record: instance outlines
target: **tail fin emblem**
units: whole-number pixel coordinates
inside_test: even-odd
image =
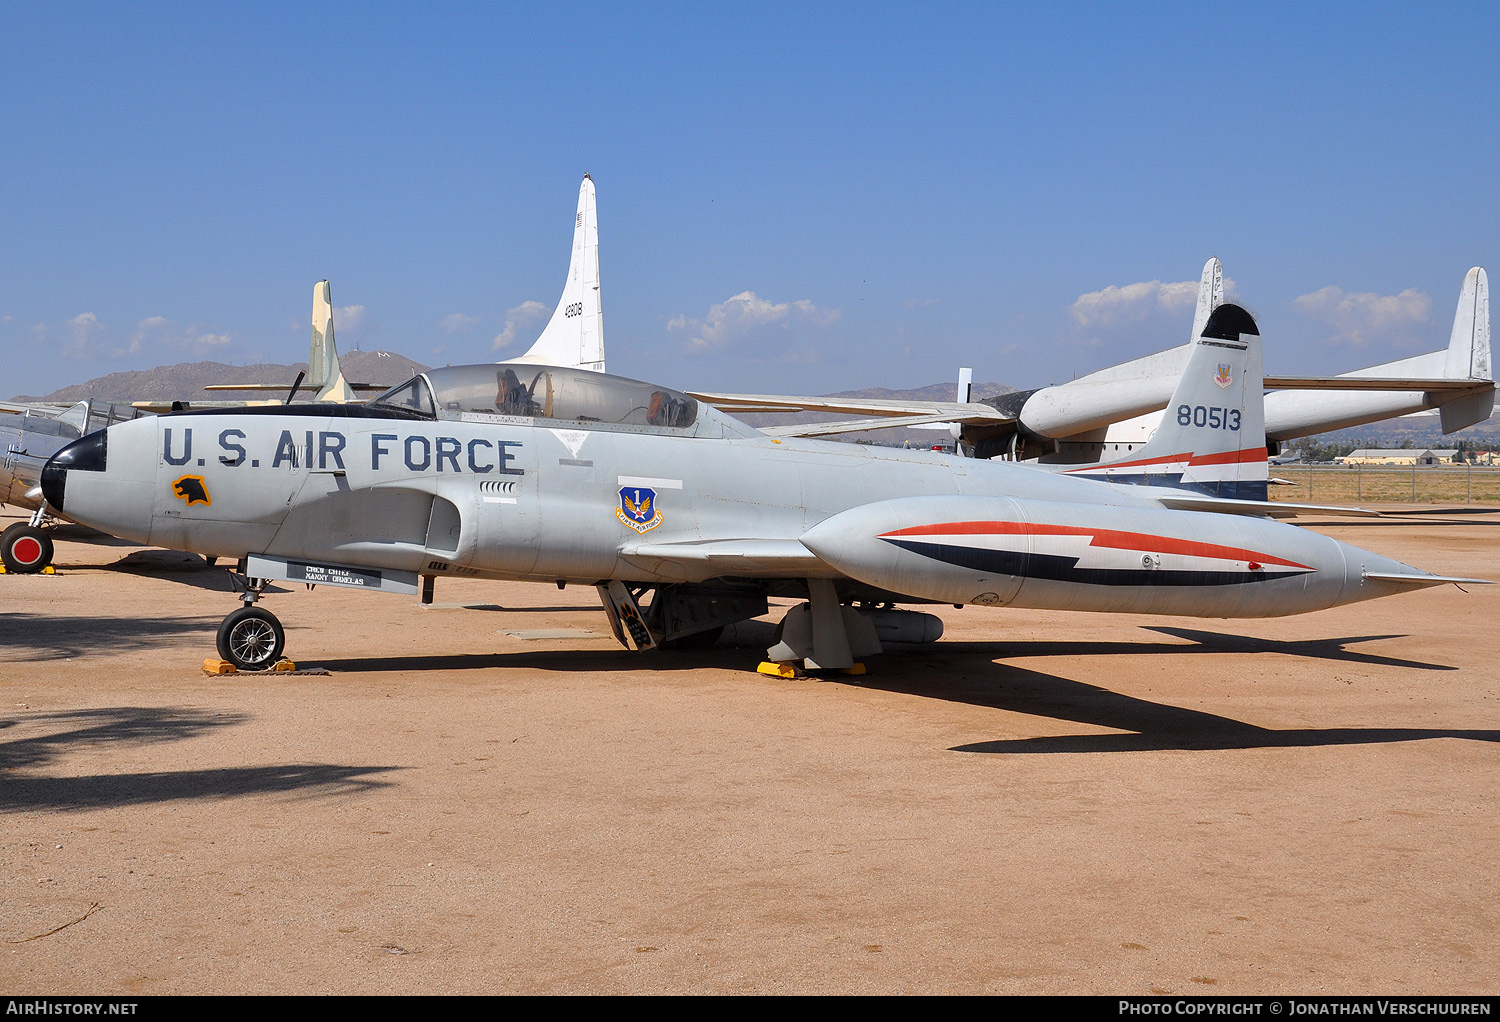
[[[1227,389],[1233,382],[1232,368],[1231,364],[1225,363],[1218,363],[1214,381],[1217,386],[1222,389]]]

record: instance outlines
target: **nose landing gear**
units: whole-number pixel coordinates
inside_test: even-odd
[[[270,669],[279,660],[285,644],[284,631],[278,619],[270,612],[258,607],[246,606],[228,615],[218,629],[216,642],[219,655],[242,671],[260,671]]]
[[[274,614],[255,605],[268,583],[267,579],[249,578],[231,571],[231,583],[244,590],[241,596],[244,606],[226,616],[217,631],[216,644],[220,656],[241,671],[264,671],[272,669],[280,659],[285,645],[285,631]]]

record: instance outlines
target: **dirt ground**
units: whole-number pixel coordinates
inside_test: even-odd
[[[329,675],[207,677],[217,622],[236,606],[223,573],[183,554],[77,541],[59,541],[57,576],[0,576],[0,987],[10,994],[437,993],[746,993],[1475,994],[1500,990],[1496,777],[1500,777],[1500,587],[1433,589],[1298,618],[1235,621],[943,608],[946,637],[922,651],[874,658],[866,677],[784,681],[754,673],[771,625],[750,622],[709,652],[635,654],[618,648],[589,589],[439,581],[433,608],[403,597],[300,587],[265,602],[288,626],[288,655]],[[1433,571],[1500,579],[1500,514],[1450,512],[1405,519],[1319,523],[1311,527]]]

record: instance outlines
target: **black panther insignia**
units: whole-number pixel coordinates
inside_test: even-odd
[[[201,503],[210,507],[212,502],[205,485],[203,477],[198,475],[185,475],[176,480],[173,484],[173,490],[176,496],[184,500],[185,504],[190,506],[195,503]]]

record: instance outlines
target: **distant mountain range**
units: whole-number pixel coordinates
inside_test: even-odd
[[[308,370],[307,363],[232,366],[217,362],[205,361],[162,366],[149,370],[114,373],[41,395],[20,395],[11,400],[71,403],[89,398],[124,403],[143,400],[192,402],[264,400],[278,396],[275,392],[237,391],[204,391],[206,385],[233,383],[284,383],[289,390],[298,373]],[[396,353],[381,351],[354,351],[340,355],[341,368],[347,382],[393,386],[428,368]]]

